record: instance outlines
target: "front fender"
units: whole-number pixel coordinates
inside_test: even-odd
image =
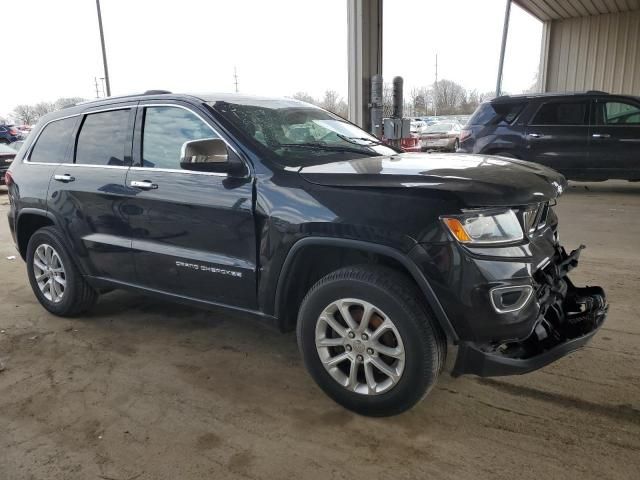
[[[275,316],[280,318],[286,305],[287,282],[290,281],[290,276],[294,274],[293,267],[296,257],[304,248],[312,246],[328,246],[362,251],[390,258],[401,264],[417,284],[423,294],[425,300],[429,306],[442,330],[445,334],[449,343],[457,343],[458,336],[426,277],[408,255],[401,251],[388,246],[358,240],[337,238],[311,236],[300,239],[290,248],[280,270],[273,297],[273,305]]]

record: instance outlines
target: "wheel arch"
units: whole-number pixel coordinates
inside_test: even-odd
[[[296,242],[290,249],[283,263],[277,283],[275,294],[275,315],[277,319],[279,328],[285,332],[295,328],[300,303],[306,292],[319,278],[309,284],[315,277],[306,275],[307,281],[297,282],[292,281],[292,277],[301,273],[305,270],[309,271],[309,260],[319,262],[317,252],[328,249],[335,253],[347,255],[355,259],[359,256],[364,261],[352,261],[347,264],[368,263],[377,263],[394,267],[406,274],[414,281],[422,293],[427,304],[445,335],[449,343],[457,343],[458,337],[448,317],[428,281],[418,267],[402,252],[392,247],[359,240],[331,238],[327,237],[306,237]],[[320,278],[326,274],[344,265],[333,268],[330,262],[325,262],[323,257]]]
[[[21,257],[26,260],[27,246],[32,235],[39,229],[46,226],[56,226],[56,221],[54,215],[45,210],[34,208],[23,208],[18,214],[16,222],[16,241]]]

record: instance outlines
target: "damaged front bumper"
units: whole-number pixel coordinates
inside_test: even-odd
[[[604,291],[599,287],[576,287],[566,275],[577,265],[582,247],[568,254],[559,245],[551,262],[533,276],[535,301],[539,311],[533,331],[529,337],[524,340],[511,342],[479,344],[471,342],[461,342],[458,347],[458,352],[452,375],[474,374],[482,377],[522,374],[541,368],[587,344],[602,325],[606,317],[608,307]]]

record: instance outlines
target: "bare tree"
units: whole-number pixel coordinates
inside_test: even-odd
[[[293,98],[304,102],[316,105],[318,102],[310,95],[306,92],[302,91],[299,91],[293,95]]]
[[[410,106],[414,116],[422,116],[427,114],[428,102],[428,91],[426,87],[418,87],[412,89],[409,96],[410,100]]]
[[[23,124],[29,125],[34,124],[38,117],[35,111],[33,106],[25,104],[21,104],[16,106],[13,111],[12,115],[18,123]]]
[[[73,106],[79,103],[86,101],[86,99],[79,97],[64,97],[60,98],[54,102],[55,108],[57,110]]]
[[[348,106],[341,96],[336,91],[332,90],[327,90],[324,94],[322,101],[320,102],[320,106],[325,109],[330,111],[342,117],[346,118],[348,111]]]
[[[32,106],[37,119],[47,114],[56,110],[55,104],[48,102],[40,102]]]
[[[437,87],[434,83],[433,92],[434,100],[437,107],[438,114],[451,114],[460,113],[461,107],[466,95],[464,88],[460,85],[450,80],[443,79],[437,82]]]

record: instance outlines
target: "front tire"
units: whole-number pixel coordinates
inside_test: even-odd
[[[61,235],[55,227],[43,227],[35,232],[29,240],[26,257],[28,278],[34,293],[42,306],[50,312],[56,315],[65,317],[77,315],[91,308],[97,302],[98,294],[86,281],[76,266],[63,243]]]
[[[433,322],[426,306],[421,300],[421,293],[412,281],[404,275],[387,267],[363,265],[344,268],[328,274],[312,287],[303,301],[298,316],[297,337],[306,368],[317,383],[329,396],[344,407],[360,414],[372,416],[386,416],[398,414],[410,408],[422,399],[435,384],[446,354],[446,343],[437,325]]]

